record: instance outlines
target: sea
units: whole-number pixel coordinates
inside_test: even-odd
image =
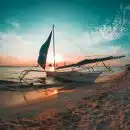
[[[25,70],[30,70],[30,69],[43,71],[43,69],[39,67],[32,67],[34,68],[28,67],[0,67],[0,80],[16,81],[20,82],[19,81],[19,77],[22,71],[23,72]],[[34,72],[29,72],[25,77],[26,80],[35,81],[40,78],[46,77],[46,73],[44,72],[40,72],[32,71]],[[124,70],[125,68],[125,66],[113,66],[112,69],[113,71],[117,71]],[[97,71],[104,71],[105,69],[104,67],[100,66],[101,67],[96,67],[94,68],[96,72]],[[55,82],[51,80],[53,79],[48,79],[47,82]],[[82,70],[85,71],[89,71],[86,69]]]
[[[13,79],[11,80],[15,79],[19,79],[18,78],[21,72],[25,70],[29,70],[32,69],[31,67],[0,67],[0,79],[11,79],[9,80]],[[42,77],[43,75],[43,73],[38,73],[36,72],[34,73],[30,75],[30,72],[29,74],[30,79],[31,78],[38,77]],[[33,71],[34,70],[42,70],[38,67],[33,67]]]
[[[59,92],[59,88],[65,88],[65,84],[60,85],[62,86],[47,88],[48,89],[43,88],[39,90],[33,88],[33,92],[32,90],[30,91],[27,90],[23,92],[23,90],[8,91],[4,89],[3,91],[2,87],[6,88],[9,84],[10,83],[5,84],[5,82],[4,82],[4,85],[3,82],[4,81],[13,81],[19,82],[19,76],[22,71],[31,69],[36,70],[42,70],[41,68],[37,67],[29,68],[31,67],[0,67],[0,89],[1,87],[0,96],[0,109],[4,107],[17,106],[17,105],[28,104],[28,102],[40,100],[38,99],[42,99],[41,100],[48,98],[52,98],[49,96],[53,95],[57,95],[56,96],[55,98],[58,98]],[[25,77],[30,83],[35,82],[39,82],[39,78],[47,77],[45,76],[47,75],[43,72],[31,72]],[[125,67],[124,66],[121,66],[117,67],[112,67],[112,70],[117,71],[119,71],[125,69]],[[46,83],[49,84],[54,84],[57,82],[53,79],[49,78],[47,78]],[[104,67],[98,67],[94,69],[100,71],[101,71],[105,69]],[[69,92],[68,90],[64,90],[65,93]],[[66,98],[67,98],[66,94],[65,97]],[[83,70],[86,71],[88,70]],[[24,89],[26,88],[21,88]],[[1,110],[0,113],[1,115]],[[57,99],[53,99],[55,100]],[[69,87],[70,89],[70,86]]]
[[[37,89],[34,87],[28,87],[30,88],[23,87],[23,86],[19,88],[18,86],[21,86],[20,80],[19,77],[22,71],[23,72],[25,70],[31,70],[29,69],[38,70],[44,71],[41,68],[37,67],[4,67],[0,67],[0,116],[3,112],[3,108],[5,108],[22,105],[27,105],[31,102],[37,102],[44,101],[44,99],[51,97],[51,96],[56,94],[58,90],[57,86],[46,88],[41,88]],[[45,76],[47,75],[43,72],[30,72],[25,76],[25,80],[29,83],[34,83],[38,84],[38,82],[40,82],[39,78],[47,77]],[[55,80],[50,78],[46,80],[46,84],[54,84],[57,82],[53,81]],[[11,80],[11,85],[10,83]],[[61,85],[60,87],[62,87]]]
[[[40,78],[46,77],[46,73],[41,71],[44,71],[39,67],[32,67],[34,68],[30,67],[0,67],[0,80],[3,81],[1,80],[7,81],[5,80],[10,81],[14,81],[19,82],[20,80],[20,78],[19,77],[24,70],[28,70],[32,69],[33,70],[38,70],[38,71],[40,70],[41,72],[34,71],[30,71],[24,78],[24,79],[29,81],[30,82],[38,82]],[[55,82],[51,79],[48,79],[46,82],[48,83],[49,82]]]

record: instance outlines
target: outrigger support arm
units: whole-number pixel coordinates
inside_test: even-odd
[[[91,69],[87,68],[89,71],[90,73],[90,70]]]
[[[99,66],[97,65],[98,63],[96,65],[89,67],[91,66],[85,67],[86,69],[90,72],[92,71],[90,71],[92,68],[93,72],[95,71],[94,68],[95,67]],[[108,66],[102,61],[103,64],[106,69],[112,72],[113,72],[113,71],[110,66],[110,63]],[[82,68],[83,70],[84,68],[84,67]],[[104,69],[104,71],[105,71],[105,70]]]
[[[94,67],[97,67],[98,63],[95,64],[97,65],[89,66],[87,68],[89,71],[90,72],[89,68],[90,69],[94,70],[92,71],[95,72]]]
[[[95,71],[93,67],[91,67],[93,71]]]
[[[27,82],[27,80],[26,82],[24,78],[29,72],[33,71],[31,72],[46,72],[44,71],[37,70],[27,69],[29,70],[25,70],[21,72],[19,77],[20,81],[20,83],[21,83],[25,82],[23,83],[27,83],[29,85],[31,84]],[[23,82],[22,82],[22,81],[23,81]]]
[[[112,71],[113,73],[113,71],[110,66],[106,66],[104,62],[102,60],[102,62],[104,66],[108,71]]]

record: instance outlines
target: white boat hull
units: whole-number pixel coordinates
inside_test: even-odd
[[[117,73],[123,73],[121,72],[105,72],[101,71],[89,72],[74,72],[71,71],[67,72],[54,72],[56,73],[52,72],[48,72],[47,75],[49,77],[53,77],[57,80],[67,82],[105,82],[110,80],[115,76],[113,75],[117,75]]]
[[[55,77],[56,80],[64,81],[77,82],[94,82],[96,79],[102,72],[74,72],[70,71],[68,72],[54,72],[56,73],[52,72],[48,72],[47,75],[47,77]]]

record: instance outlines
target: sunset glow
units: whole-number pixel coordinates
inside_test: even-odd
[[[56,63],[63,62],[64,60],[63,56],[59,54],[56,54],[55,59]],[[49,63],[54,63],[54,57],[53,56],[49,56],[48,54],[47,61]]]
[[[1,19],[0,28],[0,66],[8,65],[11,66],[31,66],[37,64],[37,60],[39,53],[40,47],[46,42],[47,38],[52,30],[52,25],[55,24],[54,31],[54,37],[56,53],[56,63],[63,62],[68,58],[70,59],[71,55],[76,56],[70,60],[75,62],[77,56],[85,57],[86,56],[92,56],[96,54],[107,55],[127,55],[125,60],[129,64],[130,56],[130,41],[129,37],[130,27],[130,3],[122,3],[121,0],[113,1],[111,5],[109,0],[101,1],[81,0],[71,1],[65,0],[61,1],[57,0],[54,1],[50,0],[31,0],[27,0],[11,1],[7,0],[6,2],[2,0],[1,7],[1,11],[0,15]],[[47,63],[53,63],[53,38],[52,36],[48,52],[47,59]]]
[[[54,71],[54,67],[52,66],[53,67],[49,67],[49,71]]]

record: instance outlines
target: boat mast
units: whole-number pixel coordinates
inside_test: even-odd
[[[54,36],[54,23],[53,26],[53,51],[54,63],[54,72],[55,70],[55,65],[56,67],[55,60],[55,43],[54,39],[55,41]]]

